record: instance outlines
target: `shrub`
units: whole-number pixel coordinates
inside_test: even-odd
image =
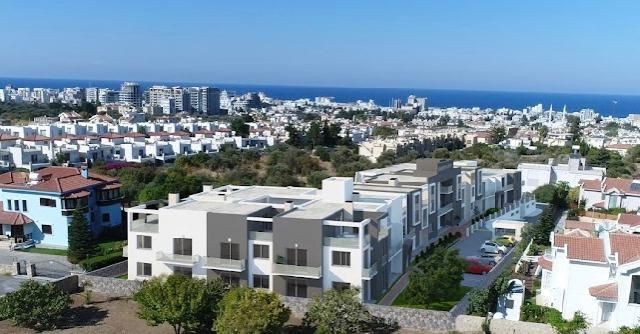
[[[126,260],[122,256],[121,252],[117,253],[114,253],[92,257],[87,259],[80,262],[80,266],[85,270],[89,272],[97,269],[105,267],[109,265],[117,263]]]
[[[469,301],[469,305],[467,311],[468,314],[478,316],[486,316],[489,311],[490,303],[490,293],[489,289],[474,289],[470,294]]]
[[[32,280],[30,280],[21,284],[19,289],[0,298],[0,319],[11,319],[17,326],[31,328],[37,330],[46,330],[55,328],[57,322],[64,311],[67,310],[71,301],[69,296],[57,287],[51,284],[40,284]]]
[[[248,288],[237,288],[232,290],[224,296],[219,305],[219,316],[215,323],[214,330],[218,333],[279,333],[290,315],[290,310],[280,302],[278,296],[272,293],[260,291]]]

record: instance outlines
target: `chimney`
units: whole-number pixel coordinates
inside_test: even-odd
[[[388,185],[396,187],[400,185],[398,179],[394,177],[388,180]]]
[[[180,194],[178,193],[169,193],[168,196],[168,204],[169,206],[177,204],[180,202]]]
[[[211,192],[213,190],[213,186],[211,185],[204,184],[203,186],[203,190],[201,191],[206,192]]]
[[[353,221],[353,212],[354,214],[353,202],[351,201],[345,201],[344,204],[343,208],[346,213],[344,216],[344,221]]]
[[[81,169],[80,173],[83,178],[88,179],[89,177],[89,171],[87,167],[88,166],[82,166]]]
[[[294,205],[292,200],[287,200],[284,204],[283,208],[285,212],[286,212],[290,211],[294,209]]]

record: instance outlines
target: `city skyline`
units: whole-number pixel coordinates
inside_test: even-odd
[[[11,16],[0,13],[0,26],[10,31],[6,43],[12,47],[0,55],[0,60],[7,65],[3,77],[70,78],[97,80],[130,80],[168,82],[207,82],[237,84],[338,87],[377,87],[570,93],[640,94],[640,70],[633,60],[640,50],[632,41],[640,30],[632,15],[638,4],[631,2],[608,4],[581,1],[580,6],[547,1],[518,5],[501,1],[488,4],[467,2],[457,8],[455,4],[406,2],[395,6],[360,2],[347,4],[325,3],[321,5],[284,2],[270,4],[248,1],[241,4],[201,3],[185,8],[169,3],[150,8],[143,3],[128,4],[123,12],[117,3],[100,10],[71,1],[63,3],[12,4]]]

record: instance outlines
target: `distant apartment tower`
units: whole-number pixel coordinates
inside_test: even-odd
[[[98,89],[98,100],[101,104],[105,104],[116,103],[119,101],[119,92],[106,88],[102,89]]]
[[[189,92],[187,89],[177,86],[173,87],[159,86],[154,86],[149,89],[148,93],[148,97],[147,101],[149,105],[154,106],[159,106],[167,104],[167,100],[172,99],[175,104],[175,112],[190,111],[190,99]]]
[[[193,87],[189,88],[189,92],[190,98],[191,109],[195,112],[210,114],[218,114],[220,109],[220,90],[216,88],[203,86],[204,87]]]
[[[86,101],[90,103],[95,103],[98,101],[99,93],[99,89],[96,87],[88,87],[90,88],[86,88],[86,92],[85,93],[86,97]]]
[[[139,84],[134,82],[124,82],[121,86],[119,97],[119,103],[131,105],[137,107],[142,107],[142,92]]]

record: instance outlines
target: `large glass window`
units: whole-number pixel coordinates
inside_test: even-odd
[[[267,245],[254,244],[253,247],[253,257],[256,258],[262,258],[267,259],[270,257],[269,254],[269,246]]]
[[[289,280],[287,281],[286,292],[287,296],[290,296],[303,298],[307,298],[307,286],[303,281],[297,280]]]
[[[239,244],[235,243],[234,243],[222,242],[224,243],[220,243],[220,250],[221,258],[224,259],[240,260],[239,249]]]
[[[287,248],[287,264],[290,265],[303,266],[307,266],[307,250],[305,249],[291,248]]]
[[[138,235],[137,238],[137,248],[140,249],[151,249],[152,247],[152,241],[151,236]]]
[[[147,263],[137,262],[137,276],[151,276],[152,274],[152,265],[151,263]]]
[[[349,252],[333,251],[332,254],[332,265],[337,266],[350,266],[350,257],[351,253]]]
[[[173,241],[173,246],[174,254],[181,255],[192,255],[192,239],[182,238],[174,238]]]
[[[56,200],[47,198],[40,198],[40,206],[55,207],[56,207]]]
[[[634,275],[633,277],[632,275],[631,285],[630,298],[629,302],[635,304],[640,304],[640,276],[636,275]]]
[[[253,286],[254,288],[258,288],[269,289],[269,276],[267,275],[253,275]]]

